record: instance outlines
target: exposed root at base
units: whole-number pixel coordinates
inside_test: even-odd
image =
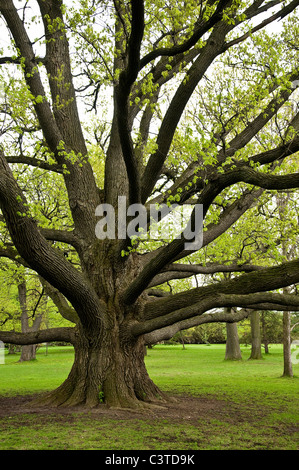
[[[124,404],[123,406],[120,404],[109,404],[109,399],[107,403],[101,403],[100,400],[92,400],[84,399],[72,396],[62,396],[62,394],[58,394],[54,391],[35,398],[27,405],[31,408],[40,408],[44,407],[57,408],[63,408],[82,407],[88,409],[92,409],[104,405],[113,410],[121,410],[135,412],[155,410],[165,410],[167,406],[163,406],[164,404],[177,402],[177,400],[173,397],[163,395],[163,397],[153,400],[145,401],[137,399]]]
[[[168,409],[164,406],[162,406],[151,404],[147,404],[150,406],[144,406],[133,408],[119,407],[113,406],[109,407],[109,409],[117,411],[127,411],[133,413],[140,413],[140,411],[145,411],[143,412],[154,410],[159,410],[161,411],[166,410]]]

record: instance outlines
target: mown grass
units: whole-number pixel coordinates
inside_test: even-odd
[[[243,361],[224,361],[224,345],[187,345],[185,349],[180,346],[158,346],[149,350],[146,359],[147,367],[151,377],[161,388],[170,394],[198,397],[197,406],[204,407],[207,402],[217,404],[213,412],[206,411],[195,420],[189,420],[187,415],[174,420],[170,415],[158,416],[146,414],[141,418],[133,415],[126,417],[120,412],[118,417],[90,412],[72,412],[66,415],[54,412],[13,414],[0,419],[0,450],[75,450],[204,450],[297,450],[299,442],[298,426],[299,422],[298,404],[299,392],[299,364],[293,364],[294,379],[282,378],[282,348],[278,345],[271,346],[270,353],[258,361],[248,360],[250,348],[242,347]],[[30,394],[55,388],[66,378],[73,360],[73,348],[49,348],[48,355],[42,347],[38,352],[36,361],[28,363],[18,363],[18,356],[6,356],[4,365],[0,365],[0,396],[5,397]]]
[[[262,360],[249,360],[250,354],[250,347],[242,347],[242,361],[224,361],[224,355],[225,345],[187,345],[185,349],[180,346],[160,346],[150,350],[149,355],[148,369],[153,380],[158,382],[163,389],[171,391],[175,389],[180,393],[187,391],[195,396],[213,395],[232,400],[239,403],[243,403],[247,396],[251,403],[255,398],[263,401],[264,404],[271,403],[271,397],[276,405],[279,400],[283,403],[288,400],[288,394],[293,395],[298,399],[299,385],[299,364],[293,364],[294,378],[290,379],[282,378],[283,367],[282,348],[279,344],[270,346],[270,353],[263,356]]]

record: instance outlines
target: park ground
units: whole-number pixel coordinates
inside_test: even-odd
[[[91,410],[80,408],[31,408],[30,402],[34,396],[58,386],[69,373],[74,353],[71,347],[43,347],[38,350],[37,359],[29,363],[18,363],[18,355],[5,357],[5,364],[0,365],[0,450],[210,450],[299,450],[299,364],[293,364],[294,378],[283,378],[282,345],[271,345],[270,352],[258,361],[249,360],[250,346],[242,347],[242,361],[224,361],[225,345],[186,345],[184,350],[181,345],[172,346],[159,345],[147,351],[146,364],[152,380],[176,400],[165,405],[143,412],[107,408],[103,403]]]

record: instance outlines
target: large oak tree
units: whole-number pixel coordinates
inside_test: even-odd
[[[0,254],[16,261],[39,275],[60,312],[74,326],[24,333],[0,332],[0,339],[9,343],[28,344],[56,340],[70,341],[75,347],[75,361],[68,377],[58,389],[41,398],[43,403],[57,405],[98,405],[100,392],[109,406],[136,407],[147,406],[148,402],[167,399],[149,377],[144,364],[144,345],[168,337],[181,329],[209,321],[237,322],[251,309],[299,310],[299,297],[279,290],[299,282],[299,260],[294,257],[289,261],[257,265],[248,260],[228,263],[221,257],[207,264],[201,262],[200,254],[238,222],[263,195],[298,188],[299,114],[294,103],[299,76],[296,8],[299,0],[230,0],[146,1],[48,0],[26,1],[0,0],[0,12],[9,36],[3,43],[1,78],[2,140],[0,154],[0,196],[2,239]],[[125,197],[128,205],[143,204],[148,210],[151,204],[172,203],[202,205],[204,221],[202,245],[193,252],[186,249],[184,234],[169,241],[96,236],[96,207],[107,203],[116,209],[116,222],[125,215],[117,211],[120,196]],[[219,272],[231,273],[230,279],[185,290],[166,292],[163,286],[173,280]],[[94,117],[92,126],[82,110],[89,104]],[[189,221],[194,228],[194,210]],[[269,29],[277,25],[277,35]],[[126,225],[133,220],[128,215]]]

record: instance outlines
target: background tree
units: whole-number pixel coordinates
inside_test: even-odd
[[[227,334],[226,343],[225,360],[240,360],[242,359],[242,355],[240,347],[238,332],[238,328],[237,323],[226,323],[226,332]]]
[[[252,312],[250,316],[251,332],[251,354],[249,359],[262,359],[261,336],[260,319],[260,315],[259,311],[252,311]]]
[[[268,333],[266,327],[266,316],[265,311],[263,311],[260,318],[261,322],[262,330],[262,335],[263,343],[265,354],[268,354],[269,352],[269,345],[270,343]]]
[[[283,313],[283,359],[284,357],[283,365],[283,377],[293,377],[292,363],[291,356],[291,314],[287,309]],[[283,220],[285,217],[287,202],[289,195],[282,196],[280,194],[277,199],[278,210],[280,219]],[[291,253],[296,249],[296,245],[294,246],[288,242],[287,237],[284,237],[282,232],[282,252],[285,258],[289,259]],[[289,292],[289,288],[285,286],[284,291],[287,295]]]
[[[41,325],[42,319],[42,313],[36,313],[37,308],[42,296],[42,292],[39,297],[31,316],[33,325],[29,326],[28,298],[27,297],[27,287],[25,277],[19,281],[18,286],[18,293],[19,301],[21,309],[21,332],[26,333],[30,331],[38,331]],[[36,344],[31,344],[22,346],[20,359],[19,360],[20,362],[32,360],[36,358]]]
[[[202,252],[224,233],[234,234],[234,224],[265,195],[273,198],[276,192],[298,187],[299,113],[293,102],[299,77],[297,44],[293,41],[298,34],[297,1],[236,0],[169,2],[77,1],[70,4],[61,0],[37,0],[37,12],[25,1],[0,0],[0,12],[8,32],[3,44],[2,67],[2,144],[0,154],[0,205],[6,230],[1,254],[30,267],[43,279],[64,314],[75,326],[22,333],[0,332],[1,341],[29,344],[55,340],[70,341],[75,347],[75,362],[66,381],[55,391],[42,398],[43,403],[75,405],[81,402],[94,407],[99,401],[99,390],[110,406],[140,407],[165,396],[149,378],[144,363],[144,346],[186,328],[208,322],[235,322],[247,315],[242,308],[256,309],[299,310],[298,295],[282,293],[281,289],[299,282],[299,261],[294,256],[289,262],[278,258],[262,264],[223,262],[223,257],[206,266],[200,259]],[[204,224],[202,244],[190,251],[185,244],[190,241],[185,233],[173,240],[121,237],[122,231],[113,238],[98,239],[95,232],[97,207],[105,202],[116,210],[116,227],[129,226],[131,214],[118,209],[119,195],[126,199],[127,206],[172,203],[202,205]],[[233,278],[180,291],[161,289],[158,297],[149,291],[173,280],[226,271],[232,273]],[[282,19],[277,34],[264,29]],[[85,125],[84,110],[89,107],[94,117]],[[192,210],[189,227],[194,231],[196,210]],[[224,308],[237,307],[234,313],[222,312]],[[57,217],[47,217],[49,210],[56,210]],[[64,205],[56,208],[61,196]]]
[[[36,274],[20,265],[4,258],[1,261],[1,280],[0,289],[1,305],[0,318],[1,328],[9,332],[13,331],[17,333],[37,332],[47,325],[55,326],[63,324],[63,319],[57,320],[57,311],[59,309],[51,299],[53,292],[48,289],[48,286],[42,284]],[[14,353],[17,348],[21,353],[19,361],[21,362],[35,359],[36,355],[36,344],[26,345],[13,347],[9,344],[9,352]],[[63,308],[61,314],[63,317]]]
[[[0,287],[1,285],[0,294],[1,303],[0,318],[0,326],[1,330],[13,331],[12,330],[20,331],[20,306],[18,300],[18,294],[17,285],[15,277],[16,272],[13,268],[13,263],[5,258],[1,258],[0,261],[1,265],[0,274]],[[15,354],[17,349],[21,350],[21,347],[13,344],[8,344],[8,354]]]
[[[286,377],[293,377],[293,372],[291,356],[291,317],[290,312],[284,310],[283,315],[283,359],[284,357],[283,365],[284,363],[283,370],[283,376]]]

